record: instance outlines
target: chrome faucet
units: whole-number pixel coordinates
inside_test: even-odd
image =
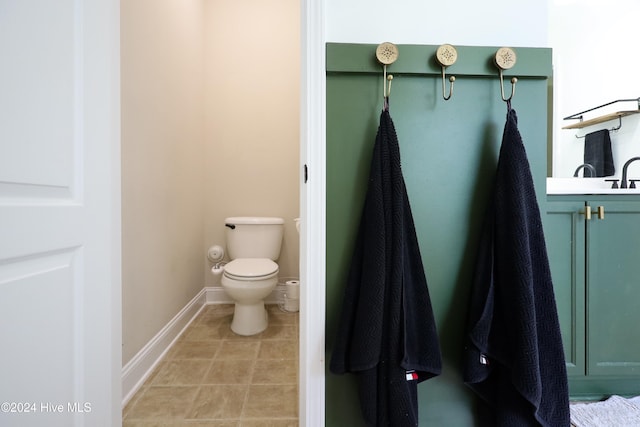
[[[640,159],[640,157],[633,157],[626,162],[623,167],[623,171],[622,175],[620,188],[627,188],[627,170],[630,164],[635,161]]]
[[[595,177],[596,175],[596,171],[594,167],[590,164],[586,163],[581,165],[575,170],[573,177],[578,177],[579,170],[580,171],[584,167],[586,171],[588,169],[590,172],[590,177]],[[584,173],[583,171],[583,176],[585,176]]]

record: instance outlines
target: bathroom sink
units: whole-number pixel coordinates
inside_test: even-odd
[[[604,180],[607,179],[620,179],[616,176],[604,178],[547,178],[547,194],[640,194],[640,188],[630,189],[611,189],[612,183]]]

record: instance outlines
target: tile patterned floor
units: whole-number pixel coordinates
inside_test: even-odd
[[[277,305],[268,305],[269,327],[263,333],[250,337],[243,337],[235,334],[229,329],[234,305],[210,305],[205,307],[163,359],[142,387],[132,398],[123,411],[123,427],[294,427],[298,425],[298,313],[283,312]]]

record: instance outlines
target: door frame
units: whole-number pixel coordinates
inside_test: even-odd
[[[300,272],[303,285],[301,289],[299,379],[299,426],[325,426],[325,298],[326,196],[326,131],[325,26],[324,0],[301,0],[301,42],[300,169],[302,185],[300,191]]]

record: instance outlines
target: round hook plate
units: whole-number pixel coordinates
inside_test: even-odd
[[[391,64],[397,60],[399,55],[397,46],[393,44],[388,42],[384,42],[377,47],[376,52],[376,57],[381,64],[386,65]]]
[[[439,47],[436,52],[436,58],[438,62],[439,62],[441,66],[449,66],[455,63],[457,59],[457,53],[456,48],[449,44],[444,44]]]
[[[510,48],[504,47],[499,49],[496,53],[495,58],[495,62],[498,67],[503,70],[506,70],[511,68],[515,65],[516,61],[516,54],[514,50]]]

